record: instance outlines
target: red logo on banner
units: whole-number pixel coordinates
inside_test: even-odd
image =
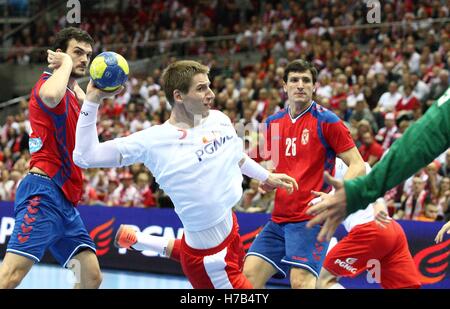
[[[263,227],[261,226],[255,230],[241,236],[241,240],[243,244],[244,250],[247,252],[256,236],[257,236],[262,229]]]
[[[113,218],[108,221],[94,228],[90,233],[91,238],[92,238],[96,245],[97,249],[96,254],[97,256],[101,256],[105,254],[109,251],[112,238],[113,228],[113,224],[115,220],[115,218]]]
[[[417,253],[414,257],[414,261],[419,272],[420,280],[422,284],[433,284],[441,281],[445,277],[449,262],[450,250],[450,239],[442,243],[428,247],[424,249]]]

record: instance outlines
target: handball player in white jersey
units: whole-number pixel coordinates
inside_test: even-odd
[[[241,199],[243,174],[291,192],[298,186],[294,179],[284,174],[270,173],[243,153],[243,141],[238,136],[229,118],[220,111],[210,110],[215,96],[210,87],[207,67],[195,61],[178,61],[168,65],[162,76],[164,93],[172,106],[171,116],[164,124],[151,127],[128,136],[101,143],[98,139],[96,125],[98,107],[104,96],[103,92],[89,84],[77,125],[75,149],[73,153],[74,162],[82,168],[113,167],[127,166],[139,162],[143,163],[151,171],[159,185],[171,198],[184,229],[179,258],[184,272],[194,288],[251,288],[252,286],[242,273],[243,259],[245,254],[238,232],[238,224],[231,208]],[[132,244],[137,239],[129,239]]]
[[[419,288],[421,285],[415,264],[409,250],[405,233],[399,224],[387,215],[384,199],[380,198],[374,203],[348,216],[342,223],[349,234],[335,245],[330,244],[319,278],[318,288],[344,288],[338,282],[339,277],[354,277],[375,265],[372,260],[378,261],[380,268],[380,285],[386,289],[413,288]],[[347,169],[346,164],[337,157],[335,167],[335,178],[342,179]],[[370,167],[366,162],[366,172],[370,173]],[[314,205],[318,200],[312,202]]]

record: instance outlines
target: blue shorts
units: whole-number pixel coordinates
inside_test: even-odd
[[[36,262],[41,260],[47,248],[48,248],[55,259],[64,267],[71,258],[81,249],[88,248],[95,252],[95,246],[84,225],[77,209],[65,197],[62,191],[50,178],[33,174],[28,174],[21,182],[17,190],[14,207],[15,223],[14,229],[8,244],[7,251],[13,253],[29,258]]]
[[[318,278],[328,247],[329,242],[318,242],[316,239],[321,227],[317,225],[311,228],[306,227],[307,221],[279,224],[269,221],[255,239],[248,251],[247,255],[254,255],[262,258],[279,271],[273,276],[276,278],[285,278],[291,267],[302,268],[308,270]]]

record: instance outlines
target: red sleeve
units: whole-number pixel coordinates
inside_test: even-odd
[[[330,146],[330,147],[335,151],[336,155],[346,151],[356,146],[355,145],[348,128],[343,124],[342,120],[334,123],[324,123],[322,128],[323,130],[324,136],[327,142]]]
[[[35,94],[37,98],[39,98],[41,100],[39,92],[40,92],[40,89],[47,79],[48,79],[49,75],[43,74],[40,78],[36,83],[33,90],[34,93],[30,94],[33,95]]]
[[[38,98],[42,103],[42,100],[39,93],[42,86],[50,76],[51,75],[46,74],[42,74],[40,78],[35,85],[32,91],[31,96],[35,95],[37,100]],[[65,105],[63,104],[59,104],[52,108],[47,106],[46,107],[47,109],[57,114],[61,114],[65,112]],[[65,100],[64,96],[61,101]]]

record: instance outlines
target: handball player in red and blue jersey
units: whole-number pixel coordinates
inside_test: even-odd
[[[314,66],[305,60],[294,60],[286,66],[284,74],[284,89],[287,93],[287,108],[267,118],[266,148],[275,167],[275,172],[288,174],[297,181],[300,189],[289,195],[285,190],[277,190],[272,218],[256,238],[248,252],[244,266],[244,273],[255,288],[262,288],[271,277],[284,277],[289,274],[292,288],[314,288],[328,247],[328,243],[315,241],[321,228],[306,228],[306,224],[311,217],[305,213],[309,202],[315,197],[311,191],[330,191],[331,187],[322,181],[324,171],[333,172],[336,156],[340,157],[349,167],[345,177],[350,178],[365,174],[364,163],[354,143],[348,130],[343,123],[335,114],[313,101],[313,96],[317,72]]]
[[[98,288],[101,282],[101,273],[95,251],[95,245],[89,235],[76,207],[82,195],[82,170],[73,163],[72,154],[75,144],[75,131],[79,113],[79,102],[83,102],[85,94],[74,79],[85,76],[92,54],[93,39],[87,32],[73,27],[61,29],[55,36],[54,50],[47,50],[49,67],[53,72],[44,72],[32,89],[29,102],[29,118],[32,131],[30,135],[29,148],[31,156],[30,171],[21,182],[17,191],[14,207],[15,217],[15,227],[8,244],[7,251],[0,269],[0,288],[13,288],[19,285],[34,263],[39,262],[47,249],[62,266],[70,268],[74,265],[80,266],[73,271],[78,274],[76,288]],[[68,263],[73,259],[79,263]]]

